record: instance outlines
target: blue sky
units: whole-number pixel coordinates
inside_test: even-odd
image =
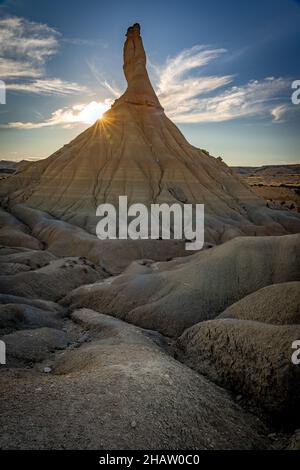
[[[152,1],[87,0],[83,1],[50,0],[0,0],[0,79],[5,81],[7,90],[6,105],[0,105],[0,158],[13,160],[45,158],[90,125],[100,111],[105,111],[126,86],[122,69],[122,47],[127,27],[135,22],[141,23],[144,44],[148,58],[148,69],[155,88],[168,116],[176,123],[190,142],[216,156],[221,155],[229,165],[252,165],[300,162],[300,107],[291,103],[291,82],[300,78],[300,2],[295,0],[225,1],[218,0]]]

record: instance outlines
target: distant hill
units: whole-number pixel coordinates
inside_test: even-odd
[[[5,160],[0,160],[0,172],[3,173],[13,173],[16,171],[17,165],[18,162],[11,161]]]
[[[18,170],[22,169],[26,165],[30,163],[30,162],[26,160],[22,160],[18,162],[14,161],[4,160],[0,160],[0,174],[11,174]]]
[[[273,176],[283,174],[281,175],[294,174],[300,174],[300,164],[288,164],[286,165],[265,165],[256,167],[248,166],[232,166],[231,168],[237,173],[241,175],[248,176]]]

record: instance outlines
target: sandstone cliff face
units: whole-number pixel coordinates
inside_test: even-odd
[[[265,202],[254,194],[248,186],[221,161],[190,145],[179,130],[166,116],[152,87],[146,69],[146,58],[138,24],[128,29],[124,50],[124,71],[128,86],[126,91],[98,121],[72,141],[46,159],[32,164],[1,182],[0,193],[4,198],[4,205],[12,207],[17,203],[24,203],[28,206],[42,210],[94,233],[96,222],[95,212],[98,205],[104,202],[117,204],[119,195],[127,195],[129,204],[135,202],[146,203],[205,203],[205,220],[206,242],[220,243],[239,235],[278,235],[300,231],[300,220],[299,215],[267,208]]]

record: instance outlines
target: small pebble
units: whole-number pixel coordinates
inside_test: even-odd
[[[43,372],[46,373],[50,373],[51,371],[51,367],[44,367]]]

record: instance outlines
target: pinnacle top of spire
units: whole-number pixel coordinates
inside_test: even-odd
[[[139,23],[135,23],[127,29],[126,37],[137,35],[138,37],[140,34],[140,32],[141,28]]]
[[[123,54],[124,63],[123,66],[125,77],[127,81],[127,89],[123,95],[114,104],[119,104],[123,102],[134,104],[140,104],[162,108],[151,84],[146,67],[146,55],[140,33],[141,28],[139,23],[135,23],[127,29],[126,38],[124,45]]]

